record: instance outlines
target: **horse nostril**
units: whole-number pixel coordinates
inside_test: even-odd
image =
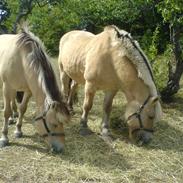
[[[144,144],[146,144],[150,142],[152,138],[152,134],[150,133],[146,133],[142,136],[142,140]]]
[[[64,149],[55,147],[54,145],[51,149],[51,152],[54,153],[62,153]]]
[[[146,137],[146,135],[143,139],[144,144],[148,144],[151,140],[151,138],[150,137]]]
[[[52,142],[51,148],[51,152],[56,153],[62,153],[64,150],[64,145],[63,144],[53,143]]]
[[[138,134],[138,137],[137,144],[141,146],[142,145],[147,144],[151,141],[152,137],[152,133],[148,132],[142,132]]]

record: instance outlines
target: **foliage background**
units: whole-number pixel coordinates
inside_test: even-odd
[[[170,31],[169,27],[175,24],[183,25],[183,2],[180,0],[175,1],[173,0],[126,0],[70,0],[48,0],[50,1],[42,0],[33,0],[32,4],[33,8],[30,14],[26,17],[30,23],[32,31],[42,39],[51,55],[58,56],[58,49],[59,41],[62,35],[67,32],[74,29],[84,29],[96,33],[102,31],[103,27],[110,24],[114,24],[131,33],[133,37],[139,41],[142,48],[144,50],[152,64],[155,75],[155,79],[160,90],[165,87],[168,79],[168,64],[170,60],[175,58],[171,56],[172,50],[170,39]],[[11,33],[13,23],[15,22],[21,3],[27,4],[25,3],[31,0],[7,0],[8,7],[10,10],[10,16],[3,23]]]

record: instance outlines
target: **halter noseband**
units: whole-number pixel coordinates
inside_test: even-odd
[[[145,106],[148,102],[150,98],[150,96],[148,96],[146,100],[144,102],[140,107],[138,111],[132,114],[127,118],[126,122],[128,122],[129,121],[131,117],[135,116],[138,120],[139,121],[139,125],[140,127],[136,129],[135,128],[132,132],[132,134],[137,131],[139,130],[143,130],[149,132],[155,132],[153,131],[155,130],[151,129],[144,128],[141,117],[141,113],[143,110]]]
[[[50,136],[65,136],[65,133],[55,133],[50,131],[46,122],[45,116],[47,114],[45,114],[41,116],[40,116],[35,119],[35,121],[42,120],[45,128],[47,132],[48,133],[46,133],[42,135],[40,135],[44,138]]]

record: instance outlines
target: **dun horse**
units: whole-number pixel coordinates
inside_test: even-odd
[[[25,27],[22,32],[16,35],[0,35],[0,76],[3,83],[4,111],[4,121],[2,131],[2,136],[0,140],[0,147],[3,147],[9,144],[8,133],[8,119],[12,114],[12,109],[11,102],[14,103],[17,91],[23,91],[24,95],[21,103],[19,106],[19,114],[16,126],[15,137],[21,137],[22,135],[21,126],[22,128],[22,119],[27,107],[27,104],[31,95],[34,97],[37,105],[37,112],[38,116],[35,121],[35,125],[37,129],[39,134],[43,137],[52,150],[59,152],[63,150],[64,146],[64,134],[63,123],[69,121],[69,113],[67,108],[65,104],[62,100],[60,93],[53,70],[48,57],[40,40],[34,35]]]
[[[128,32],[121,30],[115,26],[106,26],[104,31],[97,35],[95,35],[86,31],[72,31],[64,35],[60,40],[59,55],[58,61],[60,70],[60,77],[62,85],[62,90],[70,105],[72,102],[72,96],[78,84],[85,84],[85,94],[83,107],[83,111],[81,119],[81,125],[80,134],[85,135],[92,133],[87,124],[88,114],[92,106],[94,95],[97,90],[103,90],[105,93],[103,108],[102,131],[102,135],[106,136],[110,135],[109,130],[109,118],[113,99],[119,89],[123,91],[127,100],[127,105],[125,113],[125,119],[129,128],[129,137],[137,142],[142,144],[149,142],[152,137],[153,131],[153,126],[154,122],[160,120],[161,116],[161,107],[158,98],[157,90],[155,86],[151,67],[145,55],[137,42],[132,38]],[[69,91],[69,87],[70,77],[73,81],[71,87],[71,91]]]

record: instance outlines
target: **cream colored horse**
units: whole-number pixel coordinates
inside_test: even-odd
[[[123,91],[126,97],[128,103],[127,104],[125,115],[125,119],[128,125],[130,138],[141,143],[147,143],[152,137],[154,122],[160,120],[161,116],[161,107],[159,102],[156,88],[154,82],[151,68],[147,59],[137,42],[132,38],[128,32],[121,30],[115,26],[106,26],[104,31],[97,35],[84,31],[71,31],[63,36],[60,41],[58,65],[60,69],[60,76],[62,87],[62,91],[67,99],[69,100],[68,103],[71,103],[71,95],[73,94],[77,84],[85,84],[85,94],[83,108],[83,113],[81,119],[81,125],[80,134],[85,135],[92,133],[87,124],[88,114],[92,106],[94,95],[97,90],[101,90],[105,91],[105,95],[103,107],[102,132],[102,135],[109,136],[109,117],[111,110],[113,98],[119,90]],[[75,81],[71,85],[71,91],[69,91],[69,78]]]
[[[24,95],[21,103],[19,106],[19,114],[16,126],[15,134],[17,138],[22,136],[21,125],[22,127],[22,119],[27,107],[27,104],[31,95],[33,95],[37,105],[37,114],[39,115],[36,119],[35,125],[39,134],[44,137],[44,138],[47,143],[54,151],[59,152],[63,150],[64,144],[64,134],[63,123],[69,121],[69,113],[67,108],[65,104],[62,100],[60,93],[53,70],[48,57],[40,40],[30,32],[25,27],[22,32],[16,35],[0,35],[0,76],[2,80],[3,84],[4,112],[4,121],[2,131],[2,136],[0,140],[0,147],[4,147],[9,143],[8,136],[8,118],[11,116],[12,112],[11,102],[15,102],[16,92],[19,91],[23,91]]]

